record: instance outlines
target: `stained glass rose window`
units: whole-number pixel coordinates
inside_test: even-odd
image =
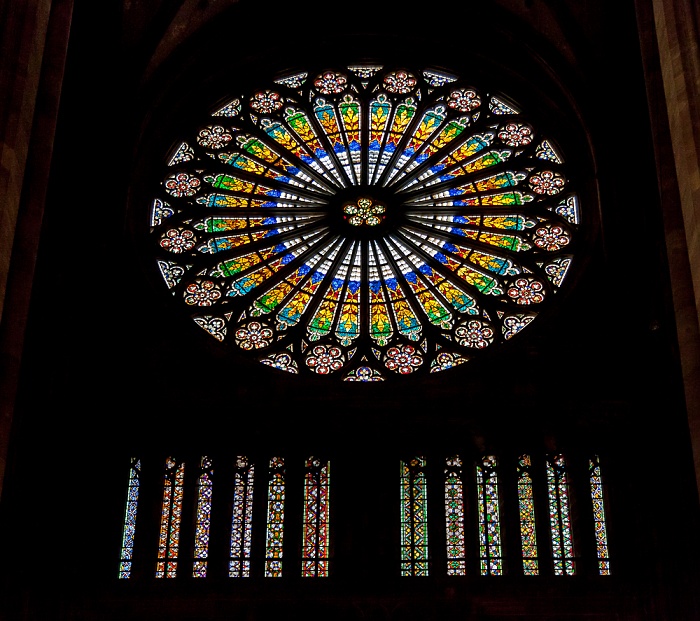
[[[479,358],[525,331],[561,288],[574,258],[573,245],[580,228],[579,196],[556,141],[540,132],[518,105],[502,94],[489,92],[457,75],[438,70],[364,65],[281,76],[254,91],[236,93],[219,105],[164,156],[163,176],[154,183],[150,213],[151,248],[164,284],[180,306],[212,338],[269,367],[293,374],[315,374],[347,381],[375,381],[443,371]]]

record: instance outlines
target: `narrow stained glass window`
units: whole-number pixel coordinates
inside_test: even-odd
[[[231,530],[229,569],[229,577],[250,577],[250,565],[252,533],[253,486],[254,480],[254,465],[244,456],[237,456],[234,475],[234,491]]]
[[[551,534],[554,575],[575,575],[575,568],[573,537],[571,525],[569,493],[565,459],[563,455],[553,455],[547,462],[547,476]]]
[[[138,501],[140,478],[140,460],[132,458],[131,462],[127,492],[120,561],[119,574],[119,579],[127,579],[131,577],[131,573]]]
[[[156,578],[172,578],[176,577],[182,510],[185,463],[179,463],[170,456],[166,461],[165,471],[158,553],[158,559],[156,567]]]
[[[599,458],[596,454],[589,462],[589,475],[591,496],[593,507],[593,513],[595,528],[596,545],[598,562],[599,575],[610,575],[610,566],[608,544],[604,495],[604,487],[600,465]]]
[[[202,457],[200,465],[200,472],[197,484],[197,507],[194,552],[193,577],[206,577],[209,545],[209,537],[211,518],[213,483],[213,471],[211,458]]]
[[[302,577],[327,577],[329,569],[329,532],[330,524],[329,520],[330,462],[321,460],[311,457],[306,462],[306,469],[304,483],[304,504],[303,527],[302,556]]]
[[[531,459],[529,455],[523,455],[518,459],[517,474],[517,481],[519,508],[520,531],[521,539],[523,571],[524,575],[538,575],[538,557],[535,522],[535,512],[533,486],[531,471]]]
[[[445,481],[445,516],[447,560],[447,575],[466,575],[466,567],[465,534],[464,519],[465,511],[462,460],[458,455],[446,459],[446,466],[444,471]]]
[[[503,575],[503,563],[501,537],[500,506],[497,469],[498,463],[495,456],[485,456],[476,468],[477,494],[479,529],[479,542],[481,575]]]
[[[421,457],[415,457],[408,461],[401,461],[401,576],[428,576],[427,487],[425,468],[425,459]]]
[[[285,470],[283,457],[274,457],[270,461],[269,468],[268,499],[266,544],[265,571],[265,577],[282,577],[283,540],[285,499]]]

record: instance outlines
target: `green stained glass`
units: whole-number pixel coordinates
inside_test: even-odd
[[[550,528],[554,571],[554,575],[575,575],[575,562],[570,507],[568,475],[566,469],[566,461],[564,455],[554,455],[547,459],[547,476],[550,522]]]
[[[234,90],[227,103],[201,115],[201,122],[172,139],[176,147],[163,157],[163,173],[152,185],[146,224],[151,236],[155,270],[177,305],[223,347],[231,347],[269,367],[299,375],[315,374],[347,381],[377,381],[455,368],[444,353],[460,364],[477,359],[518,335],[565,285],[576,262],[573,252],[583,221],[575,171],[563,172],[567,162],[554,137],[541,135],[523,110],[505,95],[472,85],[467,76],[429,67],[388,68],[374,63],[329,68],[317,73],[304,66],[277,76],[260,76],[259,87],[248,92]],[[460,336],[468,318],[489,326],[491,336],[475,347]],[[249,321],[262,318],[271,335],[251,346]],[[525,304],[528,318],[516,331],[509,324]],[[396,364],[397,351],[412,353],[411,364]],[[319,365],[320,352],[333,352],[332,361]]]
[[[404,145],[403,150],[399,155],[392,167],[391,171],[387,176],[388,181],[398,174],[402,176],[408,167],[408,163],[413,159],[424,144],[441,125],[445,118],[445,104],[440,104],[426,111],[410,138]],[[416,159],[415,165],[419,164],[423,157]]]
[[[370,333],[373,340],[379,345],[386,345],[393,337],[394,326],[389,317],[389,308],[387,303],[386,294],[381,278],[381,270],[378,264],[378,260],[374,251],[370,248],[369,259],[369,292],[371,297],[370,304]]]
[[[425,470],[425,459],[421,457],[415,457],[401,463],[400,486],[400,510],[401,538],[400,545],[401,551],[400,570],[402,576],[428,576],[429,570],[428,541],[428,529],[427,482]]]
[[[480,569],[481,575],[503,575],[503,560],[501,534],[500,503],[499,487],[497,470],[498,462],[494,456],[485,456],[476,467],[477,500],[479,539]]]
[[[398,255],[396,260],[409,289],[413,292],[420,306],[432,325],[446,327],[451,327],[452,321],[452,315],[442,302],[440,297],[431,289],[429,289],[419,273],[411,269],[407,262]]]
[[[447,575],[466,575],[465,517],[465,508],[462,459],[458,456],[453,456],[446,459],[444,473],[444,491],[447,565]]]
[[[120,559],[119,574],[119,579],[127,579],[131,577],[132,561],[135,535],[140,483],[140,472],[141,464],[140,460],[133,458],[131,462],[127,492]]]
[[[533,487],[533,481],[531,473],[532,466],[530,455],[523,455],[518,459],[517,472],[517,481],[519,512],[520,531],[522,551],[522,565],[524,575],[539,575],[539,566],[535,519],[535,509]]]

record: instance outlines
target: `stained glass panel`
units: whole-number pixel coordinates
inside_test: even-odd
[[[596,454],[589,462],[589,477],[591,498],[593,507],[593,513],[596,543],[596,549],[598,561],[598,570],[600,575],[610,575],[610,565],[604,493],[604,485],[601,470],[599,457]]]
[[[530,454],[517,457],[513,491],[517,491],[517,504],[502,506],[501,466],[495,456],[487,455],[478,460],[471,472],[465,469],[461,455],[452,455],[444,459],[441,465],[445,536],[445,573],[449,576],[466,576],[468,572],[470,536],[477,540],[480,575],[504,575],[503,529],[519,533],[523,576],[539,576],[542,572],[542,539],[537,539],[536,510],[549,508],[549,534],[554,575],[574,575],[577,571],[573,529],[575,517],[572,505],[592,507],[592,519],[578,515],[580,524],[590,524],[596,545],[596,571],[601,576],[610,575],[606,497],[599,456],[595,455],[584,463],[588,468],[588,483],[580,488],[582,496],[572,499],[567,461],[563,454],[547,455],[541,483],[537,479]],[[300,565],[302,577],[328,577],[330,573],[330,461],[311,456],[304,463],[302,484],[303,501],[292,523],[301,527]],[[431,569],[428,542],[428,472],[424,455],[400,462],[400,576],[428,576]],[[229,502],[217,505],[233,512],[223,519],[231,519],[228,577],[251,577],[252,556],[254,465],[246,456],[236,456],[233,470],[233,495]],[[160,509],[160,527],[156,578],[176,578],[178,571],[185,476],[185,464],[172,456],[166,460]],[[282,577],[287,485],[285,461],[279,456],[269,460],[266,504],[261,505],[260,526],[265,526],[264,546],[261,550],[260,567],[265,577]],[[192,526],[193,563],[192,578],[209,578],[210,526],[214,523],[212,499],[214,472],[212,460],[207,456],[201,458],[192,486],[190,503],[195,508]],[[132,579],[136,519],[142,475],[140,459],[132,458],[130,467],[121,543],[119,579]],[[470,479],[476,493],[476,504],[473,508],[476,527],[470,535],[467,492],[472,493]],[[535,504],[535,490],[544,483],[542,505]],[[439,472],[434,482],[439,485]]]
[[[163,484],[163,496],[161,510],[161,519],[158,552],[158,560],[156,566],[156,578],[175,578],[177,571],[178,555],[180,539],[184,485],[184,474],[185,464],[170,457],[166,460]]]
[[[270,460],[269,467],[268,492],[267,521],[265,565],[265,577],[282,577],[283,542],[286,486],[284,460],[280,457],[274,457]]]
[[[462,459],[458,456],[453,456],[446,459],[446,463],[444,471],[444,492],[446,539],[447,575],[466,575],[465,517],[463,470]]]
[[[427,576],[429,572],[428,539],[428,518],[426,464],[424,457],[415,457],[401,463],[400,486],[401,532],[401,576]]]
[[[302,577],[327,577],[329,570],[330,530],[330,462],[311,457],[305,463],[302,553]]]
[[[202,456],[200,464],[200,472],[197,483],[197,502],[195,531],[193,577],[207,577],[207,561],[209,550],[209,543],[211,519],[213,483],[213,474],[212,459]]]
[[[566,470],[566,461],[564,456],[560,454],[551,456],[547,461],[547,477],[553,562],[554,571],[555,575],[575,575],[574,545],[571,523],[568,474]]]
[[[244,456],[237,456],[234,471],[234,492],[231,525],[230,552],[229,561],[229,577],[250,577],[251,565],[252,529],[252,523],[254,471],[254,465]]]
[[[162,172],[152,187],[146,221],[151,234],[154,263],[167,291],[206,334],[267,366],[295,375],[314,374],[349,381],[380,381],[448,370],[467,363],[517,337],[552,301],[570,273],[582,220],[575,171],[566,168],[566,155],[552,136],[545,135],[509,97],[479,87],[457,73],[425,67],[389,68],[376,64],[339,67],[316,72],[304,67],[276,77],[252,90],[239,89],[187,133],[174,138],[175,149],[163,158]]]
[[[131,577],[132,563],[137,514],[139,493],[141,461],[133,457],[131,462],[127,492],[120,559],[119,574],[119,579],[127,579]]]
[[[532,466],[530,455],[521,455],[518,460],[517,469],[517,480],[519,511],[519,516],[523,571],[524,575],[538,575],[539,571],[538,562],[538,553],[535,520],[535,510],[533,486],[533,479],[531,474]]]
[[[499,487],[497,470],[498,462],[495,456],[485,456],[476,467],[477,499],[479,530],[480,569],[481,575],[502,575],[503,571]]]

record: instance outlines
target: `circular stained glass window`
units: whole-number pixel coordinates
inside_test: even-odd
[[[237,93],[217,107],[165,156],[164,172],[153,192],[150,224],[152,247],[165,286],[198,326],[216,340],[284,373],[328,376],[347,381],[376,381],[444,371],[477,359],[525,331],[561,288],[571,264],[580,218],[578,195],[558,144],[538,130],[516,103],[442,70],[363,65],[283,75],[249,92]]]

